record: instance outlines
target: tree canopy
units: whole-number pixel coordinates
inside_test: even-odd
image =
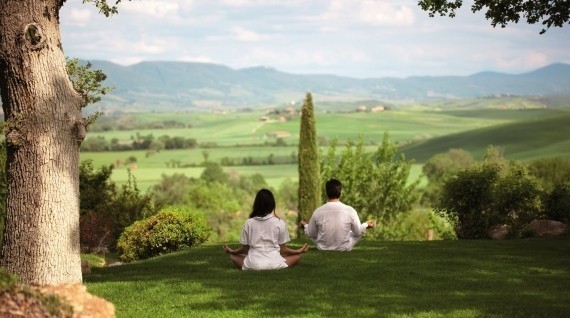
[[[562,27],[569,22],[570,14],[570,1],[560,0],[474,0],[470,10],[474,13],[484,10],[486,19],[491,20],[492,27],[500,26],[505,27],[510,23],[518,23],[522,17],[529,24],[541,23],[544,27],[539,34],[545,33],[547,29],[553,26],[558,27]],[[457,11],[463,4],[463,0],[421,0],[418,3],[422,10],[427,11],[432,18],[437,14],[444,16],[455,17]]]

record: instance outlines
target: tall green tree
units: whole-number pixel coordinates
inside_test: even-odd
[[[496,1],[484,0],[474,0],[470,10],[474,13],[484,10],[486,19],[491,20],[492,27],[500,26],[505,27],[510,23],[518,23],[521,17],[529,24],[541,23],[544,27],[540,33],[545,33],[547,29],[553,26],[558,27],[562,27],[569,22],[570,16],[570,2],[565,0],[500,0]],[[428,11],[430,16],[437,14],[444,16],[455,17],[457,11],[463,4],[463,0],[422,0],[418,2],[423,11]]]
[[[349,140],[340,155],[336,154],[338,140],[334,140],[328,151],[323,157],[321,167],[321,177],[323,181],[332,178],[340,180],[343,184],[343,192],[341,200],[355,208],[363,219],[373,219],[380,225],[388,225],[400,214],[409,212],[418,197],[416,189],[421,180],[421,176],[414,180],[409,179],[413,161],[407,159],[401,154],[397,156],[398,146],[390,141],[386,132],[382,143],[375,152],[367,153],[361,136],[356,142]],[[381,237],[383,231],[372,231],[373,235]]]
[[[63,51],[59,23],[60,11],[66,0],[2,0],[0,4],[0,91],[6,126],[4,130],[7,150],[6,170],[7,188],[6,219],[2,252],[0,264],[10,272],[18,275],[22,282],[40,285],[82,282],[79,241],[79,147],[86,134],[88,120],[82,116],[82,108],[90,102],[73,84],[66,68],[66,59]],[[106,16],[116,12],[116,8],[103,0],[84,0],[95,4]]]
[[[298,206],[298,221],[309,219],[312,213],[320,204],[320,186],[318,150],[317,145],[316,127],[312,95],[308,91],[301,112],[300,135],[299,141],[298,164],[299,183],[298,194],[299,205]]]

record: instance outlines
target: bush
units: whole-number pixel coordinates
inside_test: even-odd
[[[119,257],[122,261],[128,262],[145,259],[177,251],[183,248],[198,245],[204,242],[209,238],[210,232],[210,228],[207,224],[206,220],[200,215],[186,211],[175,209],[166,209],[151,217],[144,220],[138,221],[127,227],[120,237],[117,245]]]
[[[534,179],[530,178],[523,167],[513,164],[506,175],[497,180],[494,186],[493,197],[493,212],[489,219],[490,225],[499,224],[507,224],[511,226],[512,234],[518,234],[524,226],[540,215],[541,201],[542,190]]]
[[[113,224],[111,219],[107,215],[94,211],[90,211],[80,216],[80,244],[82,248],[87,250],[99,247],[104,247],[108,248],[113,245],[114,241],[113,236]]]
[[[491,212],[493,200],[493,186],[499,177],[499,172],[497,168],[493,166],[481,166],[462,170],[445,180],[442,186],[442,193],[435,209],[437,214],[447,219],[454,225],[458,239],[464,239],[485,238],[487,230],[489,226],[489,216]]]
[[[560,184],[554,187],[554,188],[551,192],[546,194],[543,203],[543,212],[545,216],[549,219],[563,222],[567,223],[570,219],[570,182],[565,184]]]
[[[151,196],[147,194],[141,194],[134,178],[128,169],[128,182],[118,187],[111,179],[113,166],[104,166],[97,170],[93,166],[91,161],[82,161],[80,167],[79,181],[80,193],[80,239],[83,248],[104,247],[114,250],[117,240],[126,227],[137,221],[154,214],[156,211]]]
[[[484,164],[462,170],[444,180],[440,197],[436,207],[436,212],[441,216],[445,217],[454,224],[456,232],[458,238],[467,239],[486,238],[488,229],[493,225],[506,224],[510,227],[512,235],[520,234],[523,227],[534,219],[540,216],[542,190],[536,180],[529,176],[525,168],[515,162],[510,162],[502,165],[484,162]]]
[[[433,230],[433,239],[438,240],[447,240],[456,239],[454,230],[450,224],[444,219],[436,215],[427,209],[417,208],[406,214],[402,213],[397,215],[390,223],[383,224],[381,229],[372,230],[367,232],[366,236],[384,240],[406,240],[421,241],[427,239],[428,230]]]
[[[380,146],[372,153],[367,153],[362,136],[356,141],[348,140],[345,148],[338,157],[336,153],[337,140],[333,141],[326,154],[321,154],[321,184],[325,184],[328,179],[333,178],[340,180],[343,185],[342,200],[356,209],[363,220],[373,219],[380,225],[392,224],[395,219],[400,218],[399,214],[405,214],[410,212],[413,204],[417,201],[418,197],[416,189],[421,180],[421,176],[411,181],[410,174],[413,161],[405,159],[404,155],[398,153],[397,145],[389,140],[389,135],[386,133]],[[326,198],[323,186],[322,193],[322,199],[326,202]]]

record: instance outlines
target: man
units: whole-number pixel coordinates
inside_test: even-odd
[[[374,227],[374,222],[370,220],[361,224],[356,211],[352,207],[340,202],[340,198],[342,191],[342,185],[340,181],[335,179],[330,179],[326,183],[325,190],[329,201],[315,210],[309,222],[301,221],[298,225],[304,229],[305,234],[314,241],[318,250],[346,251],[350,251],[359,240],[365,234],[366,230]]]

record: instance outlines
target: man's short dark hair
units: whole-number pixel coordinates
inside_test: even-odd
[[[330,199],[336,199],[340,198],[342,191],[342,184],[339,180],[333,179],[331,179],[326,182],[325,188],[327,196]]]

